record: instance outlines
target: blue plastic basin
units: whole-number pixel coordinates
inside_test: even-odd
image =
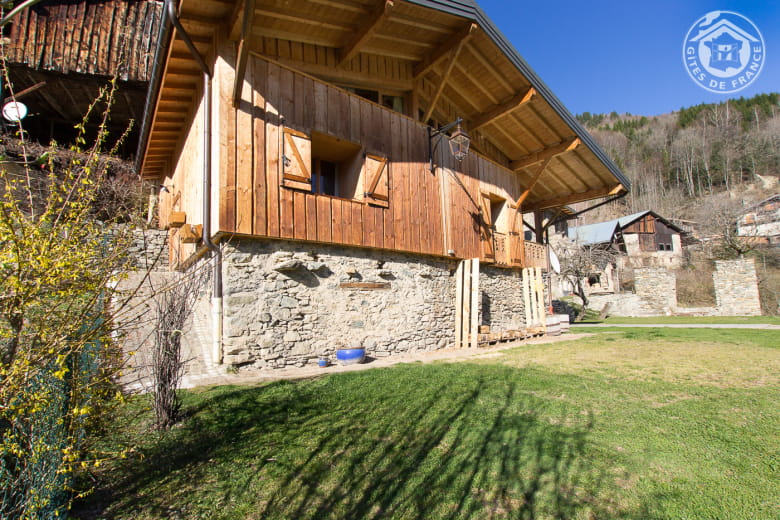
[[[342,365],[346,365],[362,363],[365,358],[365,348],[346,348],[344,349],[337,349],[336,354],[337,359]]]

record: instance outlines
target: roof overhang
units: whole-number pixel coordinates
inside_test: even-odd
[[[444,123],[463,116],[465,129],[472,137],[472,148],[502,165],[515,171],[526,191],[522,198],[524,211],[545,209],[627,192],[630,186],[626,177],[539,78],[478,6],[467,0],[315,0],[296,2],[273,0],[179,0],[180,20],[203,56],[210,54],[217,31],[224,30],[238,45],[262,55],[269,42],[296,48],[312,46],[335,63],[307,64],[292,52],[275,56],[276,61],[325,80],[358,84],[366,78],[354,73],[362,62],[373,56],[385,56],[397,69],[396,79],[385,84],[386,89],[410,93],[418,100],[425,120],[431,117]],[[163,24],[155,74],[152,80],[138,157],[138,170],[144,177],[161,177],[169,172],[199,95],[200,71],[179,35],[169,33],[169,24]]]

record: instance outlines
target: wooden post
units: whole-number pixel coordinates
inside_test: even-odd
[[[536,294],[538,323],[542,328],[546,330],[546,319],[544,292],[544,282],[541,268],[537,267],[535,269],[534,267],[536,283]]]
[[[468,259],[460,262],[456,272],[455,330],[455,344],[457,348],[477,348],[479,337],[478,331],[479,311],[478,305],[479,287],[479,259]]]
[[[543,214],[543,210],[534,210],[534,221],[536,240],[537,243],[542,244],[544,243]]]
[[[525,328],[531,328],[533,324],[533,313],[530,294],[530,285],[531,269],[525,267],[522,271],[522,286],[525,320]]]
[[[470,331],[471,345],[472,348],[478,348],[478,315],[479,275],[479,258],[471,259],[471,303],[470,307],[471,317]]]
[[[455,324],[455,345],[457,349],[463,347],[463,291],[464,261],[460,261],[458,265],[456,272]]]

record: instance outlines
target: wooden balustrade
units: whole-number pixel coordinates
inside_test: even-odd
[[[548,269],[547,246],[543,244],[539,244],[535,242],[525,241],[524,245],[525,255],[525,265],[522,267],[539,267],[544,269]]]

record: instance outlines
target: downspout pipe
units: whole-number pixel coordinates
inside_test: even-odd
[[[197,49],[189,36],[181,24],[175,12],[174,0],[165,0],[165,8],[167,17],[175,28],[178,35],[184,42],[203,73],[204,121],[203,144],[204,148],[203,191],[203,220],[202,239],[205,247],[214,254],[214,266],[212,276],[212,346],[212,361],[218,364],[222,363],[222,260],[221,249],[211,239],[211,191],[212,149],[211,151],[212,131],[212,72]]]

